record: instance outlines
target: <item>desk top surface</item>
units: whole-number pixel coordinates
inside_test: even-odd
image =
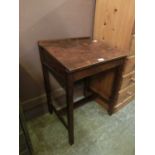
[[[89,38],[77,38],[73,39],[55,40],[51,40],[39,41],[39,46],[41,47],[53,57],[67,69],[70,71],[72,71],[83,68],[86,68],[96,64],[102,63],[127,56],[127,52],[119,50],[115,48],[112,48],[100,41],[92,40]]]

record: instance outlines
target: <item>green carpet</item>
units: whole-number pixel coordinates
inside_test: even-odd
[[[125,107],[115,114],[109,116],[105,110],[99,105],[95,102],[90,102],[74,111],[75,138],[75,143],[71,147],[68,143],[68,134],[66,129],[57,118],[55,114],[49,115],[51,114],[46,114],[32,120],[28,122],[28,127],[31,138],[34,151],[36,155],[134,155],[135,142],[134,139],[135,122],[134,118],[135,114],[134,107],[134,101]]]

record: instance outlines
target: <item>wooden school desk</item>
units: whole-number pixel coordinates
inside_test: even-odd
[[[88,93],[89,85],[89,79],[93,76],[100,73],[108,70],[114,68],[116,69],[115,75],[115,79],[113,85],[112,94],[109,101],[110,107],[109,113],[116,101],[117,95],[120,85],[124,61],[126,56],[125,52],[117,49],[112,48],[105,44],[105,43],[87,38],[71,38],[73,39],[55,40],[51,40],[39,41],[38,43],[43,72],[44,78],[45,89],[46,91],[48,108],[50,113],[55,112],[58,117],[64,125],[68,130],[69,138],[69,143],[72,144],[74,143],[74,121],[73,112],[74,108],[78,107],[83,104],[95,98],[99,94],[93,93]],[[56,110],[52,103],[51,94],[51,89],[49,79],[49,72],[52,74],[66,91],[66,95],[67,107],[60,110]],[[73,90],[75,82],[84,79],[84,84],[85,84],[84,90],[85,98],[77,102],[73,103]],[[67,112],[67,124],[61,115]]]

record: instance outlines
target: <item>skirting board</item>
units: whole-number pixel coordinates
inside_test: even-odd
[[[26,119],[28,120],[33,118],[39,116],[48,112],[48,110],[46,102],[46,94],[43,94],[39,96],[28,100],[23,102],[22,101],[23,109],[23,110],[25,114]],[[56,104],[55,106],[58,108],[62,107],[63,106],[64,106],[62,102],[65,100],[65,92],[63,88],[59,88],[52,92],[52,96],[53,95],[55,101],[61,100],[63,100]],[[74,91],[75,93],[74,98],[75,96],[75,100],[83,95],[83,84],[81,83],[77,83],[75,86]]]
[[[25,101],[20,104],[22,104],[24,113],[27,120],[28,120],[41,115],[48,112],[48,110],[46,102],[46,95],[45,93],[39,96]],[[61,88],[56,89],[53,93],[53,96],[56,98],[58,98],[64,94],[64,90]]]

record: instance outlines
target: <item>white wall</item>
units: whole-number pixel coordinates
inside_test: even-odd
[[[94,4],[95,0],[20,0],[20,66],[21,64],[20,73],[20,97],[22,101],[32,98],[44,93],[43,82],[40,62],[37,45],[37,40],[48,39],[53,39],[73,37],[91,36],[92,30],[92,26],[93,22],[92,22],[94,11]],[[54,90],[59,86],[52,80],[54,85]]]

